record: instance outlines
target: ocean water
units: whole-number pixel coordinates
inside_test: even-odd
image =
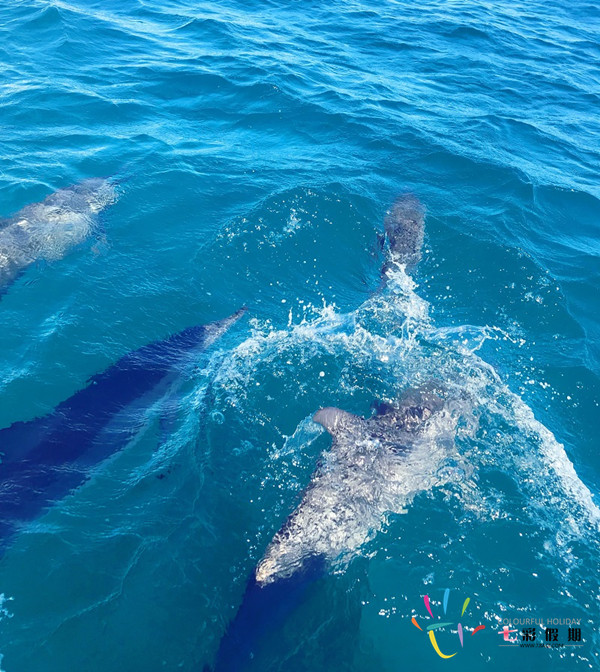
[[[87,177],[115,176],[119,201],[102,213],[95,236],[59,260],[31,265],[0,299],[0,428],[45,414],[126,353],[189,326],[219,319],[246,305],[249,314],[199,359],[194,373],[183,380],[175,416],[165,425],[156,403],[126,448],[96,468],[88,481],[22,530],[0,557],[0,651],[3,672],[202,670],[216,655],[221,637],[240,604],[248,576],[293,508],[330,439],[309,420],[318,407],[331,404],[367,416],[373,399],[393,400],[405,387],[437,378],[461,404],[455,438],[425,458],[410,498],[398,498],[367,541],[334,564],[295,610],[262,641],[249,670],[447,670],[597,669],[600,640],[599,532],[600,306],[600,67],[600,9],[591,2],[458,1],[309,3],[155,0],[11,0],[0,5],[0,215],[5,216]],[[403,192],[415,193],[427,209],[424,257],[411,278],[399,268],[382,291],[377,240],[387,207]],[[532,649],[500,646],[502,625],[526,619],[560,619],[560,641],[567,645],[565,619],[580,620],[581,645]],[[453,659],[439,658],[421,627],[431,623],[422,597],[429,595],[435,620],[440,620],[447,588],[450,626],[438,634],[439,647]],[[456,625],[466,596],[464,647],[458,641]]]

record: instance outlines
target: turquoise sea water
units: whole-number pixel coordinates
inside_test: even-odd
[[[261,645],[251,667],[256,670],[449,670],[596,669],[600,642],[598,421],[600,417],[600,121],[600,11],[592,2],[331,2],[53,1],[13,0],[0,5],[0,215],[7,216],[59,189],[91,176],[117,176],[120,200],[102,214],[98,240],[81,245],[62,260],[31,266],[0,300],[0,428],[45,414],[129,351],[189,326],[211,322],[247,304],[249,315],[203,356],[182,384],[176,416],[164,423],[160,404],[151,407],[126,449],[98,467],[89,481],[24,529],[0,558],[0,650],[4,672],[200,670],[214,659],[222,635],[240,603],[249,574],[294,506],[329,439],[309,420],[318,407],[332,404],[366,416],[373,398],[393,399],[408,385],[438,377],[462,400],[464,412],[454,446],[422,466],[429,482],[409,500],[393,502],[381,529],[360,549],[341,559]],[[425,252],[412,282],[401,272],[379,293],[381,259],[376,242],[387,206],[408,190],[427,206]],[[534,650],[500,647],[502,623],[527,618],[581,619],[582,646]],[[487,627],[459,644],[455,624],[438,635],[441,650],[458,654],[443,661],[411,619],[427,626],[426,594],[439,621],[446,588],[450,588],[448,619],[456,623],[465,597],[472,599],[461,623]]]

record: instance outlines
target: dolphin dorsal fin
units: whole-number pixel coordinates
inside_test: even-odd
[[[351,426],[360,423],[363,419],[339,408],[333,407],[327,407],[318,411],[313,417],[313,421],[322,425],[333,437],[338,432]]]

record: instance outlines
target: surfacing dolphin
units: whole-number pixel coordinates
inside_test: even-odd
[[[123,448],[139,428],[139,414],[166,395],[197,362],[198,353],[208,348],[244,314],[244,308],[224,319],[202,326],[190,327],[162,341],[152,343],[128,354],[104,372],[93,376],[85,387],[60,404],[48,415],[26,422],[18,422],[0,431],[0,549],[4,548],[18,529],[84,482],[97,464]]]
[[[424,226],[425,208],[414,195],[409,194],[399,197],[387,213],[384,222],[385,233],[393,261],[404,264],[409,268],[415,267],[421,258],[421,252],[424,239]]]
[[[395,405],[378,404],[376,415],[368,419],[332,407],[321,409],[312,419],[323,426],[333,438],[331,449],[323,456],[322,463],[313,474],[298,506],[274,537],[250,578],[240,608],[221,641],[214,668],[218,672],[240,672],[258,650],[263,639],[296,607],[312,584],[326,573],[327,567],[344,556],[360,548],[379,528],[385,514],[396,508],[399,501],[409,503],[415,494],[430,487],[434,481],[431,464],[431,441],[427,434],[428,425],[443,415],[444,403],[440,391],[431,383],[420,388],[406,390]]]
[[[289,576],[303,567],[307,558],[318,557],[331,562],[358,548],[368,539],[369,533],[379,527],[382,515],[394,508],[392,502],[407,501],[422,483],[421,477],[411,478],[412,465],[429,446],[423,435],[427,422],[444,408],[441,390],[431,383],[418,388],[406,390],[395,405],[376,404],[376,415],[367,419],[334,407],[321,408],[312,418],[332,435],[332,446],[322,465],[313,475],[300,504],[271,542],[257,568],[255,575],[257,583],[264,585]]]
[[[239,672],[255,654],[263,638],[295,607],[311,584],[323,575],[330,564],[364,544],[381,525],[382,517],[401,501],[408,503],[414,494],[431,486],[433,479],[430,455],[432,442],[427,437],[428,429],[444,416],[445,405],[440,387],[430,383],[419,388],[406,390],[394,405],[377,403],[374,417],[366,419],[337,408],[322,408],[312,419],[323,426],[332,437],[332,446],[313,475],[299,505],[274,537],[250,578],[240,609],[221,640],[214,667],[217,672]],[[381,273],[385,279],[394,263],[402,265],[407,269],[414,268],[420,258],[424,235],[424,208],[413,195],[399,197],[385,217],[385,241],[389,258]],[[452,423],[439,422],[451,434],[453,430]]]
[[[116,201],[117,192],[111,179],[91,178],[69,187],[61,189],[49,195],[41,202],[27,205],[13,216],[5,219],[0,219],[0,291],[16,278],[28,266],[38,260],[54,261],[63,257],[74,247],[85,240],[93,232],[96,222],[96,215]]]

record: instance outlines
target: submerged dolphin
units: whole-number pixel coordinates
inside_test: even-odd
[[[53,261],[61,258],[72,248],[86,239],[94,229],[96,215],[116,201],[117,193],[114,184],[109,180],[101,178],[90,178],[69,187],[61,189],[49,195],[41,202],[27,205],[13,216],[6,219],[0,219],[0,289],[14,280],[28,266],[37,260]]]
[[[211,345],[243,315],[245,308],[224,319],[205,325],[188,328],[163,341],[152,343],[126,355],[107,370],[91,378],[87,386],[59,405],[49,415],[26,422],[18,422],[0,431],[0,548],[6,545],[14,533],[22,526],[87,479],[92,468],[104,459],[122,449],[137,429],[135,411],[146,409],[165,394],[197,360],[197,354]]]
[[[214,667],[217,672],[239,672],[252,657],[264,636],[292,610],[312,583],[323,575],[328,564],[362,545],[380,525],[382,517],[400,499],[407,502],[415,492],[427,488],[431,480],[431,473],[422,474],[420,466],[430,451],[424,433],[430,422],[443,412],[444,404],[439,389],[431,384],[407,390],[394,405],[377,403],[375,416],[367,419],[336,408],[322,408],[312,419],[323,426],[333,437],[331,450],[324,456],[323,463],[314,473],[299,505],[272,540],[249,581],[240,609],[221,640]],[[386,279],[392,264],[402,264],[409,270],[419,262],[424,235],[424,208],[413,195],[399,197],[385,217],[385,238],[389,259],[381,273]]]

